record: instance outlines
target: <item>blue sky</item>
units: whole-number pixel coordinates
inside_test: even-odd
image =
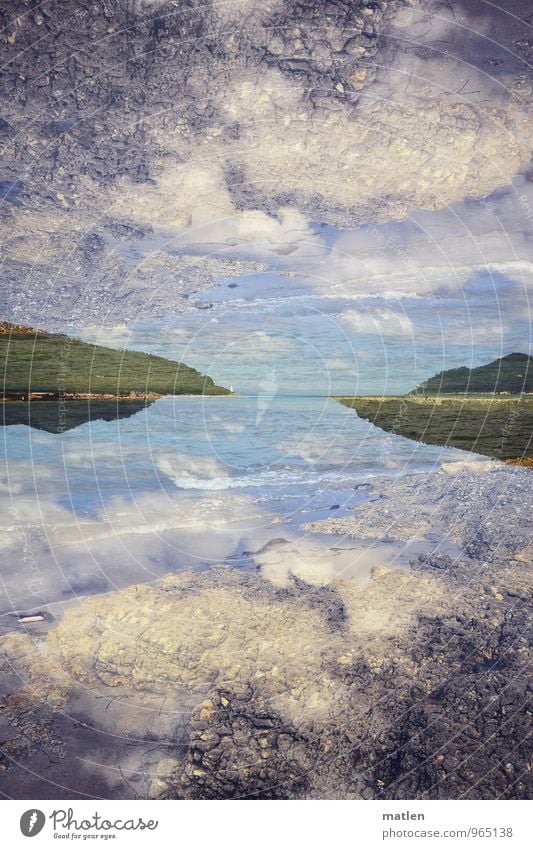
[[[533,289],[533,184],[521,173],[511,185],[480,201],[467,200],[434,212],[416,210],[403,221],[342,231],[313,224],[297,213],[265,223],[265,216],[239,213],[245,223],[224,219],[196,231],[193,244],[191,233],[155,233],[143,251],[137,246],[139,264],[151,251],[192,252],[199,257],[245,257],[264,263],[266,271],[218,281],[217,288],[199,293],[195,302],[207,308],[154,320],[149,311],[127,326],[78,328],[78,332],[88,340],[151,351],[185,362],[211,375],[216,381],[245,393],[255,393],[259,382],[275,372],[280,392],[303,394],[397,393],[407,391],[424,379],[445,368],[461,365],[475,366],[514,351],[531,352],[531,293]],[[171,277],[163,284],[170,288],[176,284]]]

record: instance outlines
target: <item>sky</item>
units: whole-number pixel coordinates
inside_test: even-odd
[[[151,580],[168,568],[183,537],[206,558],[231,554],[243,535],[230,527],[226,540],[205,531],[240,514],[253,530],[258,510],[250,497],[220,500],[201,491],[190,513],[187,488],[199,480],[225,487],[232,460],[245,450],[243,466],[266,465],[307,464],[375,461],[394,472],[420,445],[398,441],[383,450],[384,434],[337,405],[296,403],[289,428],[280,418],[270,443],[264,436],[272,424],[268,404],[283,395],[394,394],[405,392],[444,368],[479,365],[514,351],[530,352],[533,279],[533,107],[528,2],[510,0],[501,7],[485,0],[379,3],[398,12],[380,17],[362,58],[359,20],[326,13],[327,3],[295,26],[291,2],[219,2],[199,9],[221,44],[220,56],[207,55],[202,39],[185,40],[176,59],[166,41],[176,35],[161,22],[159,46],[146,48],[144,17],[158,17],[180,29],[175,5],[165,2],[117,3],[117,31],[106,21],[85,19],[68,35],[80,74],[75,101],[55,102],[38,83],[48,68],[26,69],[48,35],[34,32],[31,16],[17,17],[15,51],[7,63],[23,93],[6,99],[4,160],[2,316],[72,333],[99,344],[150,351],[188,363],[239,393],[259,396],[244,430],[237,414],[222,413],[209,424],[226,448],[214,456],[198,440],[198,420],[165,415],[165,400],[120,425],[97,423],[60,437],[6,427],[7,470],[0,489],[5,518],[7,590],[15,595],[23,568],[32,576],[32,562],[49,563],[58,595],[70,581],[76,593],[120,584],[123,539],[131,545],[130,580]],[[121,8],[145,73],[141,87],[134,63],[116,61],[117,45],[129,56],[134,47],[121,41]],[[131,102],[108,109],[108,89],[120,75]],[[95,175],[117,138],[128,155],[114,159],[106,181]],[[82,25],[112,29],[95,43],[88,63]],[[51,141],[47,121],[69,118],[75,126]],[[313,66],[308,74],[294,74],[284,66],[288,55]],[[10,199],[8,175],[23,178],[19,196]],[[157,549],[148,530],[155,527],[166,539]],[[277,522],[269,502],[260,521]],[[22,546],[29,559],[21,565],[12,553]],[[288,16],[278,34],[270,16]],[[142,159],[144,178],[128,169]],[[92,491],[102,511],[85,502]],[[339,441],[341,415],[346,443]]]
[[[432,212],[415,210],[403,220],[342,230],[310,221],[294,211],[273,219],[260,214],[239,214],[210,223],[193,235],[190,231],[152,233],[147,255],[139,242],[132,245],[139,266],[155,251],[165,251],[172,255],[193,251],[200,261],[219,257],[244,258],[263,265],[264,270],[232,278],[218,277],[216,288],[197,294],[197,309],[155,320],[150,314],[150,302],[135,321],[112,326],[84,325],[76,330],[85,340],[155,352],[173,359],[180,359],[209,374],[218,382],[245,393],[260,392],[258,384],[274,370],[281,392],[315,394],[392,394],[412,390],[417,383],[443,369],[461,365],[476,366],[515,351],[531,353],[531,298],[533,282],[533,184],[523,172],[508,186],[480,200],[468,199]],[[173,286],[171,276],[164,285]]]

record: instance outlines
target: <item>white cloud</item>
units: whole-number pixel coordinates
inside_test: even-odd
[[[342,321],[348,324],[353,331],[360,334],[376,335],[382,337],[413,337],[413,323],[407,315],[392,311],[385,308],[353,309],[345,311],[341,316]]]
[[[505,276],[524,291],[533,289],[533,185],[524,175],[518,175],[510,186],[483,200],[466,200],[444,209],[431,212],[416,210],[405,221],[359,228],[355,231],[341,233],[335,241],[327,258],[316,266],[312,279],[313,287],[323,296],[361,297],[378,294],[396,296],[403,294],[430,296],[442,292],[460,293],[468,282],[479,273]]]
[[[110,327],[104,327],[92,324],[84,327],[78,331],[77,336],[84,341],[103,346],[121,349],[127,348],[132,341],[134,335],[132,329],[127,325],[123,323]]]
[[[321,435],[317,433],[308,433],[298,439],[290,439],[283,443],[276,445],[277,449],[287,455],[300,457],[309,464],[314,464],[325,462],[329,465],[332,464],[342,466],[354,459],[357,448],[348,449],[334,436]]]
[[[375,566],[384,564],[393,559],[395,552],[390,546],[367,546],[363,544],[358,547],[354,542],[346,549],[339,547],[333,549],[328,546],[302,542],[298,540],[293,543],[270,549],[257,555],[255,559],[260,566],[262,575],[278,587],[288,585],[291,574],[312,585],[326,585],[335,580],[366,580]]]
[[[512,321],[503,317],[482,316],[478,311],[454,310],[443,311],[438,324],[435,320],[413,320],[413,338],[417,344],[422,345],[429,343],[440,344],[443,350],[450,350],[454,347],[462,347],[481,348],[492,351],[495,357],[516,350],[527,352],[531,346],[524,334],[524,326],[518,326]]]
[[[305,216],[295,209],[281,208],[275,217],[258,210],[244,211],[234,211],[224,216],[215,216],[209,206],[204,209],[196,208],[191,218],[190,227],[175,236],[174,244],[198,250],[202,246],[209,246],[213,249],[233,249],[241,256],[262,260],[269,260],[290,266],[300,262],[307,264],[323,257],[326,252],[323,239],[313,228]]]
[[[177,487],[186,489],[195,488],[203,489],[208,488],[213,489],[224,488],[225,482],[229,475],[227,467],[213,458],[203,457],[196,457],[180,453],[175,454],[154,455],[154,459],[159,469],[171,478]]]
[[[335,358],[330,358],[325,361],[326,368],[332,371],[355,371],[355,362],[350,360],[333,357]]]

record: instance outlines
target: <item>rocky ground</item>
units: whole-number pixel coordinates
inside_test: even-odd
[[[313,0],[212,0],[200,6],[187,0],[52,0],[37,7],[32,0],[7,0],[0,11],[3,104],[0,117],[0,231],[4,248],[2,310],[6,318],[53,327],[54,316],[61,315],[63,324],[95,321],[104,324],[180,310],[187,294],[211,286],[215,275],[240,273],[231,250],[246,232],[256,246],[273,240],[273,252],[286,253],[283,213],[288,208],[310,219],[343,227],[403,218],[414,208],[437,209],[466,197],[483,197],[508,183],[530,156],[532,90],[527,71],[532,46],[524,36],[530,11],[526,0],[512,0],[502,9],[481,2],[394,0],[317,2]],[[213,222],[227,253],[222,259],[194,255],[206,222]],[[187,234],[177,255],[167,248],[177,233]]]
[[[2,73],[0,226],[3,248],[1,314],[5,319],[45,327],[112,324],[182,311],[221,276],[235,276],[289,259],[298,242],[313,241],[309,220],[344,228],[405,219],[413,209],[440,210],[466,198],[485,198],[510,183],[531,158],[531,42],[523,35],[532,13],[526,0],[509,0],[504,8],[479,0],[330,0],[212,0],[200,5],[189,0],[64,0],[5,0],[0,11]],[[452,557],[445,546],[413,561],[410,571],[378,565],[367,583],[341,578],[311,584],[294,575],[278,587],[260,566],[254,573],[223,567],[87,599],[38,638],[21,628],[2,638],[1,793],[19,798],[145,797],[166,798],[522,798],[531,792],[527,742],[530,724],[527,679],[532,554],[529,470],[495,465],[451,468],[435,475],[376,482],[373,503],[359,506],[350,517],[313,525],[314,531],[384,542],[447,536],[462,553]]]
[[[414,561],[410,570],[378,565],[367,584],[340,578],[311,585],[294,576],[281,588],[257,573],[225,567],[168,577],[154,586],[133,586],[121,592],[91,598],[67,612],[43,644],[18,631],[2,638],[2,660],[6,677],[3,701],[3,792],[16,795],[20,770],[37,798],[52,781],[74,794],[187,798],[523,798],[532,791],[527,741],[531,722],[527,673],[531,627],[532,542],[528,519],[531,513],[530,471],[496,464],[453,464],[428,479],[419,474],[375,484],[376,500],[356,507],[351,517],[320,522],[320,530],[362,538],[402,539],[430,537],[433,529],[445,530],[462,552],[454,558],[438,548]],[[39,777],[28,780],[28,768]],[[100,749],[93,744],[98,731]]]

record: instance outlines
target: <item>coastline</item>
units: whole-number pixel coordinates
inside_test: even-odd
[[[157,393],[131,393],[127,395],[114,395],[106,393],[65,393],[54,395],[50,393],[44,397],[39,393],[29,397],[20,394],[20,400],[13,396],[2,399],[0,406],[0,424],[7,427],[15,425],[25,425],[36,429],[58,434],[70,431],[90,421],[102,420],[107,421],[129,418],[146,409],[157,401],[165,398],[182,399],[182,403],[193,398],[219,398],[226,397],[227,393],[219,394],[213,392],[206,394],[182,393],[170,396]]]
[[[333,396],[334,400],[355,411],[359,417],[390,433],[430,445],[449,446],[505,461],[521,461],[531,453],[533,437],[533,394],[514,395],[503,393],[497,395],[481,394],[376,396]]]
[[[124,394],[102,393],[41,393],[37,392],[29,393],[10,393],[0,397],[0,403],[5,404],[13,403],[46,402],[96,401],[100,402],[107,401],[113,402],[146,400],[151,401],[158,400],[162,398],[225,397],[239,397],[238,393],[225,392],[193,393],[180,393],[176,394],[147,392],[148,393],[134,392]]]

